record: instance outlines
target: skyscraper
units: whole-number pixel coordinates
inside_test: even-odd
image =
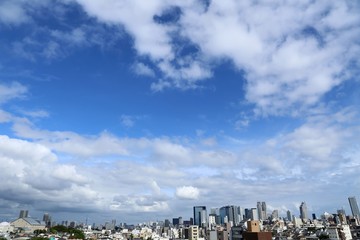
[[[243,219],[243,212],[240,206],[235,206],[235,225],[238,225]]]
[[[194,221],[194,225],[201,226],[199,227],[205,226],[203,227],[207,226],[207,214],[206,207],[204,206],[195,206],[193,207]]]
[[[277,209],[273,210],[273,211],[271,215],[271,218],[274,219],[278,219],[279,217],[279,213]]]
[[[288,221],[292,221],[291,213],[290,210],[287,210],[287,217]]]
[[[308,218],[308,212],[307,207],[305,202],[302,202],[299,208],[300,210],[300,218],[303,220],[307,220]]]
[[[225,207],[221,207],[219,211],[220,219],[220,223],[223,224],[231,221],[232,223],[236,225],[239,221],[240,222],[238,215],[238,208],[235,206],[223,206]]]
[[[355,196],[351,197],[348,198],[350,206],[352,213],[353,216],[356,217],[360,217],[360,213],[357,202]]]
[[[258,216],[260,220],[265,220],[267,217],[266,207],[266,203],[264,202],[257,202],[257,206]]]
[[[19,216],[19,218],[27,218],[28,216],[28,210],[21,210]]]

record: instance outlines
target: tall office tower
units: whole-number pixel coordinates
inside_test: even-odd
[[[50,215],[47,213],[46,212],[43,216],[43,221],[46,222],[50,220]]]
[[[232,222],[235,226],[239,221],[238,212],[238,208],[235,206],[224,206],[219,209],[220,223],[223,224],[230,222]]]
[[[215,220],[216,224],[220,224],[219,208],[211,208],[209,216],[210,215],[211,215],[215,217]]]
[[[51,216],[47,213],[46,212],[43,216],[43,221],[45,222],[46,226],[47,227],[51,227]]]
[[[266,203],[264,202],[257,202],[257,206],[258,216],[260,220],[265,220],[267,216],[266,209]]]
[[[24,218],[25,214],[25,210],[20,210],[19,217],[20,218]]]
[[[357,202],[355,196],[351,197],[348,198],[350,206],[352,213],[353,216],[356,217],[360,217],[360,213]]]
[[[299,208],[300,210],[300,218],[303,220],[307,220],[308,218],[308,212],[307,207],[305,202],[302,202]]]
[[[279,218],[279,214],[277,209],[273,210],[273,211],[271,215],[272,219],[278,219]]]
[[[262,208],[264,220],[267,218],[267,212],[266,203],[264,202],[262,202]]]
[[[229,215],[229,222],[230,220],[233,224],[234,226],[235,224],[235,223],[237,220],[236,206],[229,206],[228,217]]]
[[[291,213],[290,210],[287,210],[287,219],[288,221],[292,221]]]
[[[204,226],[203,227],[207,226],[207,214],[206,207],[204,206],[195,206],[193,207],[194,221],[194,225],[200,226],[200,227]]]
[[[173,226],[179,226],[179,218],[173,218],[172,221]]]
[[[28,210],[21,210],[19,216],[19,218],[27,218],[28,216]]]
[[[235,225],[237,226],[243,219],[243,214],[242,210],[240,206],[235,206]]]
[[[228,219],[227,214],[226,207],[221,207],[219,210],[220,224],[224,224],[227,223]]]
[[[262,218],[262,207],[261,202],[257,202],[257,208],[258,214],[260,221]]]
[[[251,209],[245,208],[244,211],[244,218],[247,220],[251,219]]]

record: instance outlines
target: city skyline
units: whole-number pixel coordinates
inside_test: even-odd
[[[360,196],[359,182],[360,158],[360,83],[359,79],[360,59],[360,3],[356,1],[258,1],[156,0],[147,1],[135,0],[2,0],[0,4],[0,179],[0,219],[17,217],[19,210],[26,209],[33,215],[40,216],[45,212],[63,219],[92,219],[97,222],[115,218],[119,221],[138,222],[188,214],[191,218],[193,206],[248,206],[257,209],[257,202],[265,201],[267,215],[277,208],[283,217],[288,209],[296,214],[302,201],[306,201],[309,214],[344,209],[350,214],[347,196]]]
[[[322,213],[308,212],[306,202],[301,202],[298,207],[298,211],[292,212],[288,209],[284,208],[280,209],[271,208],[273,213],[268,213],[262,217],[260,217],[258,208],[253,206],[245,206],[245,207],[237,205],[215,206],[211,207],[209,213],[207,210],[207,206],[195,206],[191,207],[192,211],[191,213],[180,214],[180,216],[164,216],[164,219],[148,219],[147,221],[131,222],[127,222],[126,219],[121,219],[119,224],[127,224],[134,225],[151,222],[160,222],[169,221],[175,219],[180,222],[187,222],[194,225],[200,226],[206,226],[211,222],[210,217],[211,215],[219,217],[212,220],[217,221],[221,224],[224,224],[230,221],[237,225],[242,221],[248,219],[261,221],[266,220],[270,217],[273,217],[274,212],[276,212],[278,217],[292,221],[293,217],[304,220],[311,220],[314,216],[318,216],[321,218],[329,214],[337,214],[341,213],[345,215],[354,217],[353,210],[354,209],[358,208],[356,197],[352,196],[353,197],[348,197],[349,211],[345,211],[344,207],[333,211],[326,211]],[[19,218],[30,218],[42,221],[48,222],[50,218],[52,223],[63,225],[65,221],[68,223],[73,222],[76,224],[102,224],[117,221],[115,216],[108,216],[108,219],[102,219],[104,222],[93,221],[87,217],[75,218],[65,218],[72,215],[63,215],[63,218],[59,218],[59,216],[53,215],[47,212],[38,212],[38,216],[32,216],[28,209],[21,209],[17,216],[13,216],[6,219],[0,219],[0,221],[8,221],[10,222]],[[260,202],[262,209],[266,208],[266,202]],[[259,206],[259,202],[257,202],[257,206]],[[241,214],[238,217],[237,214]]]

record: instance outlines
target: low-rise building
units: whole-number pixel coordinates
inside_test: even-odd
[[[16,231],[23,231],[27,233],[32,233],[36,230],[45,230],[46,228],[46,226],[44,222],[41,222],[36,220],[32,218],[26,217],[28,218],[19,218],[16,220],[10,223],[10,224],[14,229]]]

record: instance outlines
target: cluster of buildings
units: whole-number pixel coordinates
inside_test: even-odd
[[[182,239],[195,240],[271,240],[296,239],[311,240],[320,239],[341,240],[360,239],[360,213],[357,202],[355,197],[348,198],[352,215],[346,215],[343,209],[337,210],[337,212],[332,214],[325,212],[321,217],[317,218],[315,214],[309,216],[307,207],[304,201],[299,207],[299,214],[297,217],[287,210],[286,217],[280,217],[277,209],[269,213],[265,202],[257,202],[256,207],[244,209],[238,206],[231,205],[218,208],[211,208],[208,214],[206,206],[194,206],[192,216],[189,220],[179,217],[168,220],[140,224],[136,226],[123,224],[117,225],[115,220],[106,223],[100,227],[90,226],[86,224],[77,224],[74,222],[62,222],[66,227],[82,229],[87,239],[116,239],[123,240],[127,239],[156,240]],[[15,237],[10,233],[18,233],[20,232],[32,234],[35,230],[47,230],[52,224],[50,214],[44,214],[42,222],[28,217],[28,211],[22,210],[20,213],[19,218],[9,223],[4,222],[0,224],[0,236],[10,239]]]

